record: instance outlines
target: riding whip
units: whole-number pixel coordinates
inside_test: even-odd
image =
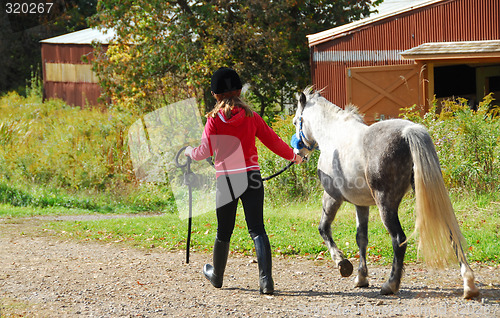
[[[175,158],[175,162],[177,167],[182,169],[186,168],[184,172],[184,184],[188,186],[189,203],[188,226],[188,231],[186,245],[186,263],[189,264],[190,244],[191,237],[192,219],[192,187],[195,180],[195,174],[191,170],[191,163],[192,159],[187,156],[186,163],[182,164],[179,161],[179,156],[184,153],[184,152],[187,147],[187,146],[181,148],[177,154]]]

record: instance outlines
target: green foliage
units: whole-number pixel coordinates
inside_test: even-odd
[[[166,96],[173,96],[178,100],[192,95],[204,101],[206,112],[213,105],[209,101],[209,83],[212,72],[221,66],[231,66],[239,72],[244,82],[251,84],[252,93],[259,105],[259,111],[262,116],[266,108],[282,99],[290,99],[289,93],[306,86],[309,82],[309,53],[306,34],[317,32],[361,18],[370,12],[371,4],[368,0],[357,1],[343,0],[331,3],[322,1],[293,2],[287,1],[224,1],[220,2],[140,0],[123,1],[115,0],[100,0],[92,24],[99,27],[115,29],[117,37],[110,45],[107,54],[96,60],[95,65],[105,92],[116,103],[123,103],[124,107],[141,113],[159,107]]]
[[[0,183],[0,203],[9,204],[13,206],[20,207],[34,206],[43,208],[48,207],[56,207],[77,208],[87,210],[97,211],[100,207],[90,198],[80,200],[73,197],[65,197],[59,194],[56,194],[55,191],[35,193],[32,188],[30,192],[9,186],[5,183]]]
[[[37,99],[42,99],[43,97],[43,84],[42,75],[39,67],[37,67],[34,71],[34,67],[32,67],[31,70],[31,78],[29,83],[30,84],[26,86],[26,96],[29,97]]]
[[[44,6],[44,12],[11,14],[7,14],[5,3],[23,3],[19,1],[2,1],[0,6],[2,11],[0,17],[2,21],[0,31],[0,52],[2,57],[0,61],[0,94],[13,90],[28,97],[29,93],[25,92],[26,84],[32,76],[33,68],[40,67],[41,63],[41,53],[40,40],[82,29],[87,27],[87,18],[96,13],[97,0],[65,0],[63,1],[28,1],[24,3],[36,3]],[[50,12],[46,11],[50,8]]]
[[[129,156],[126,136],[130,125],[136,119],[128,113],[101,109],[71,107],[59,100],[50,100],[42,103],[35,86],[27,99],[13,92],[0,98],[0,203],[7,203],[16,206],[57,207],[76,208],[102,212],[120,210],[124,205],[134,211],[155,210],[172,210],[172,198],[168,190],[163,187],[136,183]]]
[[[428,113],[421,117],[414,107],[405,109],[403,117],[425,125],[434,141],[440,161],[444,179],[448,187],[463,191],[474,193],[500,192],[500,118],[494,116],[495,109],[494,100],[491,95],[487,95],[476,111],[470,109],[466,100],[462,99],[444,101],[438,104],[435,100],[434,105]]]
[[[276,205],[281,205],[293,201],[304,199],[319,200],[322,190],[317,173],[317,161],[319,157],[319,151],[315,151],[307,162],[300,165],[294,165],[289,169],[277,177],[270,180],[265,183],[266,196],[272,199],[272,203]],[[265,177],[278,171],[288,163],[286,160],[282,159],[272,152],[259,141],[257,145],[262,176]],[[273,120],[272,129],[288,144],[296,129],[292,123],[293,116],[285,116],[277,115]]]
[[[0,130],[2,145],[0,152],[0,177],[9,180],[21,180],[36,184],[52,184],[57,187],[103,190],[117,182],[130,182],[130,164],[124,139],[131,118],[125,114],[109,111],[105,112],[95,109],[83,109],[70,107],[59,100],[52,100],[42,103],[36,96],[24,99],[15,93],[11,93],[0,100],[1,118]]]

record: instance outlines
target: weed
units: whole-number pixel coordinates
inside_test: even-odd
[[[492,115],[496,107],[492,106],[494,100],[489,94],[480,104],[477,110],[472,110],[464,99],[448,100],[438,103],[434,101],[433,106],[429,112],[422,117],[415,111],[415,107],[404,109],[403,117],[420,123],[426,126],[434,141],[438,155],[440,159],[443,176],[448,187],[471,193],[483,193],[498,192],[500,188],[500,118]]]

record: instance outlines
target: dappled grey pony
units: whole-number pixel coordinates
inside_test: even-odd
[[[293,122],[296,128],[295,140],[299,143],[298,149],[302,156],[307,156],[318,146],[321,152],[318,162],[318,174],[324,189],[323,200],[323,211],[319,227],[319,231],[325,242],[333,259],[339,268],[342,276],[351,276],[354,267],[344,256],[333,240],[331,233],[331,224],[344,200],[356,206],[357,226],[356,242],[359,248],[359,266],[355,284],[358,288],[369,286],[366,259],[368,239],[369,206],[377,205],[383,223],[391,236],[394,256],[390,276],[381,289],[381,294],[393,294],[398,292],[403,271],[403,264],[407,243],[407,239],[398,217],[398,207],[404,195],[414,183],[416,203],[416,231],[419,237],[419,252],[428,264],[441,267],[458,258],[464,283],[464,299],[479,296],[479,291],[474,282],[474,274],[467,262],[463,247],[464,239],[461,233],[443,180],[437,155],[430,136],[423,126],[405,120],[397,119],[381,121],[369,126],[365,125],[355,107],[348,107],[344,110],[329,102],[318,93],[308,87],[298,98],[298,106]]]

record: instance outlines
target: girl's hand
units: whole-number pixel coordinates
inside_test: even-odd
[[[301,164],[303,162],[303,158],[300,155],[296,154],[295,154],[293,162],[296,164]]]
[[[189,146],[185,149],[184,154],[186,156],[192,158],[191,155],[194,148],[190,146]]]

